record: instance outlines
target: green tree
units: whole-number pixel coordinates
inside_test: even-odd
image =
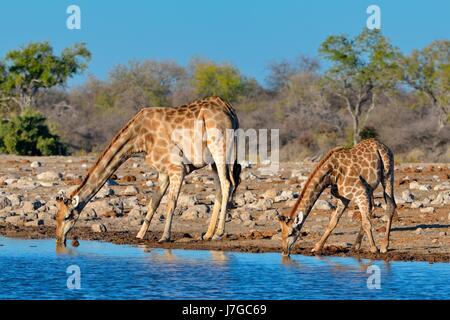
[[[450,40],[433,41],[430,45],[420,50],[413,50],[411,54],[406,56],[401,56],[402,72],[402,79],[408,85],[414,89],[419,97],[423,101],[428,101],[434,108],[438,108],[441,112],[438,122],[438,130],[442,129],[450,120]]]
[[[69,78],[82,71],[87,67],[87,63],[90,59],[91,55],[84,44],[77,44],[63,50],[60,56],[54,55],[52,46],[47,42],[32,43],[18,50],[13,50],[8,52],[0,68],[0,90],[3,101],[7,100],[8,104],[11,102],[23,113],[27,108],[34,107],[34,99],[39,90],[41,89],[64,85]]]
[[[332,63],[324,78],[324,84],[331,92],[339,97],[344,101],[353,121],[353,143],[357,143],[360,136],[360,131],[365,125],[371,112],[376,106],[377,96],[381,93],[394,88],[398,82],[399,70],[396,61],[398,57],[398,50],[392,46],[386,38],[377,30],[364,29],[356,38],[350,38],[344,35],[329,36],[322,44],[319,51],[328,60]]]
[[[38,112],[27,109],[20,115],[13,116],[10,120],[3,120],[0,124],[0,152],[23,155],[47,155],[66,154],[67,150],[65,145],[60,141],[59,137],[51,132],[47,125],[45,116]]]
[[[197,95],[202,97],[211,96],[219,96],[231,102],[235,102],[244,91],[246,82],[244,78],[241,74],[238,69],[230,65],[226,64],[221,65],[210,62],[196,61],[192,67],[193,71],[192,78],[192,85]]]

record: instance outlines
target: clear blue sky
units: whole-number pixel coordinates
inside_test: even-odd
[[[338,1],[262,0],[127,0],[89,0],[58,0],[34,1],[16,0],[2,3],[0,7],[0,57],[9,50],[24,45],[31,41],[49,40],[58,52],[64,47],[80,41],[86,42],[93,55],[88,71],[71,81],[71,85],[83,83],[88,73],[104,79],[113,66],[134,59],[145,59],[174,60],[184,65],[193,57],[204,57],[220,62],[229,62],[240,68],[244,74],[254,77],[261,81],[265,80],[267,64],[272,61],[285,58],[292,59],[300,54],[315,55],[320,44],[328,35],[340,33],[355,35],[365,26],[367,17],[366,8],[371,4],[380,5],[382,15],[382,31],[396,45],[406,52],[426,45],[436,39],[450,38],[450,1],[444,0],[375,1],[357,0]],[[82,12],[82,30],[68,30],[66,26],[66,8],[71,4],[79,5]]]

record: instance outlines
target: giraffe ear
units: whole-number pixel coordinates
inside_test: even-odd
[[[73,207],[77,207],[79,203],[79,197],[77,194],[72,200],[72,205]]]

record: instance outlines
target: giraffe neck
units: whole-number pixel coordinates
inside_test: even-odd
[[[117,135],[113,139],[109,146],[108,146],[97,160],[96,164],[92,167],[83,181],[77,189],[71,193],[70,197],[72,198],[78,195],[79,199],[78,211],[81,211],[90,200],[102,187],[114,172],[133,154],[140,151],[135,148],[136,130],[132,130],[136,121],[137,115],[125,125]]]
[[[296,215],[299,211],[303,212],[304,220],[308,216],[314,205],[317,200],[326,187],[327,187],[331,184],[330,177],[331,169],[331,165],[329,162],[330,157],[337,151],[341,148],[337,148],[332,150],[321,160],[307,180],[296,203],[291,211],[289,215],[292,217]]]

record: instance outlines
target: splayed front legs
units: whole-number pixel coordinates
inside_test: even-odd
[[[155,195],[151,198],[147,207],[147,213],[144,222],[141,227],[141,228],[136,237],[140,239],[143,239],[149,227],[154,214],[156,211],[167,189],[169,184],[169,180],[168,175],[164,174],[159,174],[159,188]]]

